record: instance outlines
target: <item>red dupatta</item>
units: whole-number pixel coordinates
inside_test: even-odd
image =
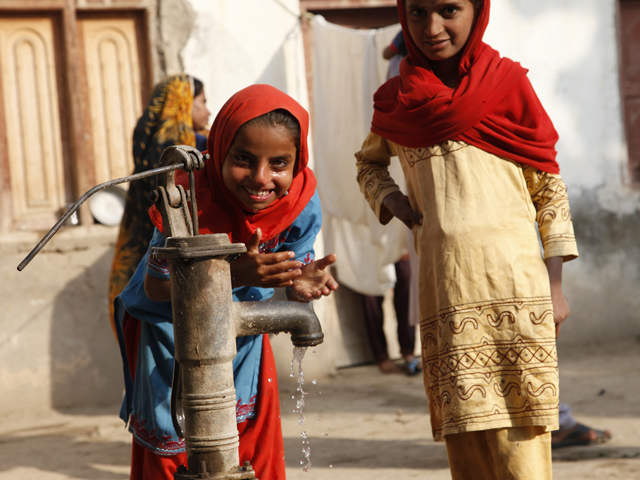
[[[490,153],[532,166],[548,173],[559,173],[555,147],[558,135],[526,76],[527,70],[512,60],[500,57],[499,53],[481,41],[489,21],[490,0],[484,0],[476,16],[474,27],[462,52],[458,70],[459,85],[454,89],[444,85],[432,71],[430,61],[419,49],[409,34],[405,9],[405,0],[398,0],[398,12],[409,54],[400,65],[400,75],[391,79],[381,86],[374,96],[374,114],[371,131],[400,145],[412,148],[426,147],[449,140],[464,141]]]
[[[307,141],[309,118],[307,111],[288,95],[269,85],[253,85],[238,92],[230,98],[220,110],[209,133],[208,148],[211,158],[205,162],[205,169],[194,172],[200,234],[224,233],[228,234],[231,242],[247,243],[258,227],[262,230],[261,242],[267,241],[287,229],[304,209],[315,192],[316,181],[312,171],[308,167],[308,150]],[[288,194],[276,200],[265,209],[255,213],[245,211],[240,203],[224,184],[222,178],[222,165],[239,128],[248,121],[277,109],[287,110],[298,120],[301,130],[298,163]],[[153,222],[162,232],[162,220],[159,212],[154,205],[149,212]],[[188,177],[183,174],[178,177],[177,182],[188,186]]]

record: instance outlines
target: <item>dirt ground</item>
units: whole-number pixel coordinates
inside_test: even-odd
[[[339,370],[336,376],[313,383],[311,378],[306,378],[305,389],[308,393],[304,410],[305,419],[301,428],[295,408],[296,380],[290,378],[280,384],[288,480],[397,479],[450,479],[444,445],[432,441],[421,377],[380,374],[374,366],[362,366]],[[613,439],[604,445],[568,448],[554,451],[554,478],[560,480],[640,479],[640,339],[628,339],[620,342],[560,349],[561,399],[572,406],[575,416],[584,424],[612,430]],[[118,405],[107,409],[58,412],[50,411],[16,417],[0,417],[0,480],[55,480],[72,479],[127,480],[131,438],[117,417]],[[303,432],[309,437],[311,467],[304,473]]]

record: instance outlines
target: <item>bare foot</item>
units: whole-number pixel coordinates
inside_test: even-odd
[[[387,359],[377,363],[378,367],[382,373],[388,374],[399,373],[403,373],[403,371],[396,363],[389,359]]]

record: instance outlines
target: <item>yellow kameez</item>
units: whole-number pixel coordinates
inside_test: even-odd
[[[412,229],[419,260],[419,281],[423,370],[434,438],[439,441],[452,434],[504,428],[541,426],[546,433],[558,428],[558,378],[555,334],[548,273],[542,256],[536,228],[537,220],[545,258],[560,256],[566,261],[578,256],[565,186],[560,176],[546,173],[496,156],[463,142],[448,141],[426,148],[414,149],[403,147],[370,132],[357,156],[358,180],[362,191],[381,223],[388,223],[393,215],[381,204],[386,195],[399,190],[387,170],[391,157],[399,157],[406,178],[408,195],[413,209],[423,214],[423,224]]]

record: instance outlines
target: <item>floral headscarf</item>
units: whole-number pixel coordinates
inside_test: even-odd
[[[195,146],[195,133],[192,126],[193,82],[189,75],[182,74],[168,77],[155,86],[147,106],[137,123],[133,135],[134,174],[150,170],[158,167],[160,157],[164,149],[173,145],[186,145]],[[148,194],[155,189],[157,184],[157,176],[153,176],[130,183],[123,217],[121,222],[109,284],[109,299],[110,317],[113,321],[113,300],[125,287],[145,253],[152,236],[154,227],[148,215],[148,211],[152,204]]]

